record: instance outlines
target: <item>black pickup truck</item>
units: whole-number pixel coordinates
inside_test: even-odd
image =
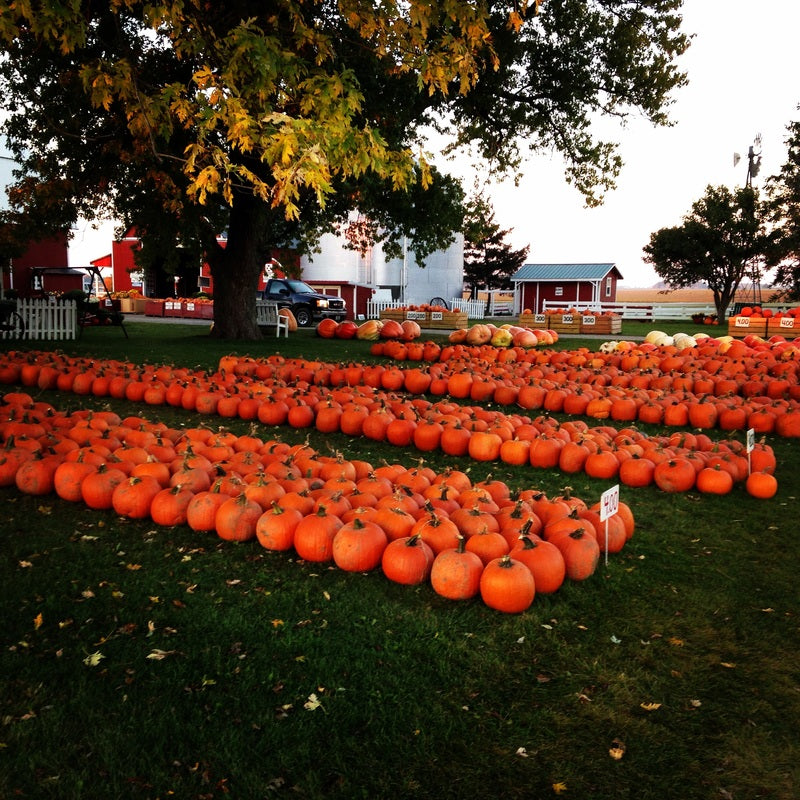
[[[291,310],[300,327],[308,327],[326,317],[334,318],[338,322],[343,321],[347,313],[346,302],[340,297],[318,293],[303,281],[283,278],[268,279],[262,299],[277,303],[279,308],[287,308]]]

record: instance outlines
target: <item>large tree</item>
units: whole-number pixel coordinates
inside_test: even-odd
[[[770,227],[767,251],[768,264],[775,267],[773,285],[780,290],[782,299],[795,301],[800,300],[800,120],[788,125],[787,158],[779,173],[769,178],[766,183],[767,198],[765,204],[766,214]]]
[[[479,290],[511,289],[511,277],[523,264],[529,252],[528,247],[515,250],[505,239],[512,233],[510,229],[502,229],[496,220],[494,208],[481,191],[476,189],[466,202],[463,230],[464,236],[464,278],[474,300]]]
[[[718,317],[723,318],[743,278],[758,268],[764,249],[764,227],[756,190],[751,187],[738,188],[733,192],[724,186],[707,186],[705,195],[693,204],[691,212],[685,216],[681,225],[662,229],[653,233],[644,249],[645,261],[653,265],[656,272],[670,288],[688,287],[698,282],[704,282],[712,291]]]
[[[593,115],[640,113],[663,125],[671,91],[686,81],[673,62],[689,44],[680,30],[680,0],[578,0],[544,4],[513,0],[415,0],[376,4],[355,0],[230,0],[127,0],[18,3],[2,0],[0,4],[0,88],[9,112],[4,126],[11,148],[23,164],[14,198],[17,209],[54,228],[105,211],[137,226],[144,240],[143,256],[162,257],[178,244],[208,257],[215,283],[216,333],[225,337],[257,338],[253,306],[258,275],[271,250],[289,245],[306,252],[322,231],[343,223],[354,208],[374,222],[390,255],[406,235],[420,258],[446,243],[460,224],[460,195],[452,181],[430,169],[421,150],[423,132],[434,126],[451,134],[455,146],[475,144],[477,154],[501,169],[515,169],[526,147],[556,149],[566,156],[569,176],[591,204],[612,184],[621,164],[612,145],[595,140],[590,127]],[[219,231],[228,232],[224,251],[215,241]]]

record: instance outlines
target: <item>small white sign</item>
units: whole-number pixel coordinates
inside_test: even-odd
[[[755,432],[753,428],[749,428],[746,433],[746,449],[747,453],[752,452],[755,446]]]
[[[586,326],[594,326],[596,323],[596,316],[582,316],[582,324]]]
[[[443,319],[443,312],[431,312],[431,320],[434,321],[442,321]]]
[[[619,504],[619,485],[616,485],[602,493],[600,500],[600,520],[604,521],[618,512]]]
[[[565,324],[572,324],[573,322],[573,315],[571,314],[566,314],[562,315],[562,323]]]
[[[737,316],[735,319],[735,327],[750,327],[750,317],[744,316]]]
[[[779,321],[779,328],[794,328],[794,324],[795,318],[793,317],[781,317]]]
[[[547,319],[545,314],[535,314],[534,317],[534,322],[538,324],[546,324]]]

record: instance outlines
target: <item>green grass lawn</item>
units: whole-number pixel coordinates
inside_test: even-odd
[[[394,586],[379,573],[351,574],[264,550],[254,543],[235,545],[184,528],[166,529],[2,488],[0,587],[0,797],[71,798],[517,798],[794,800],[800,795],[800,652],[798,630],[797,441],[775,439],[780,491],[772,501],[755,501],[738,486],[730,496],[667,495],[654,488],[622,491],[638,520],[635,537],[588,581],[566,585],[519,616],[502,616],[477,601],[459,604],[440,599],[431,589]],[[309,330],[255,344],[210,340],[206,327],[129,322],[129,340],[117,329],[88,329],[80,341],[53,343],[52,348],[86,356],[212,368],[224,353],[282,354],[339,362],[367,360],[367,343],[317,339]],[[491,474],[517,489],[537,486],[550,495],[570,483],[578,495],[593,502],[607,486],[582,475],[464,462],[474,480]],[[420,453],[336,435],[310,438],[312,446],[372,461],[417,462]],[[171,409],[120,404],[114,410],[195,426],[197,416]],[[108,401],[46,392],[44,399],[67,410]],[[258,435],[300,442],[307,432],[261,428]],[[436,452],[425,459],[437,470],[456,462]],[[561,346],[597,345],[597,341],[562,340]],[[250,426],[235,422],[230,428],[243,434]]]

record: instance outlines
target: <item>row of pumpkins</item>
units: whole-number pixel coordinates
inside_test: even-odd
[[[456,329],[449,334],[449,341],[454,344],[482,345],[487,344],[497,347],[517,347],[528,348],[553,345],[558,339],[558,335],[555,331],[547,329],[533,329],[507,324],[498,327],[491,324],[477,323],[468,328]],[[381,339],[397,340],[409,342],[421,337],[421,329],[419,324],[412,320],[397,321],[389,319],[385,320],[370,319],[359,325],[349,319],[338,323],[334,319],[324,319],[316,327],[317,335],[324,338],[355,339],[370,341]]]

